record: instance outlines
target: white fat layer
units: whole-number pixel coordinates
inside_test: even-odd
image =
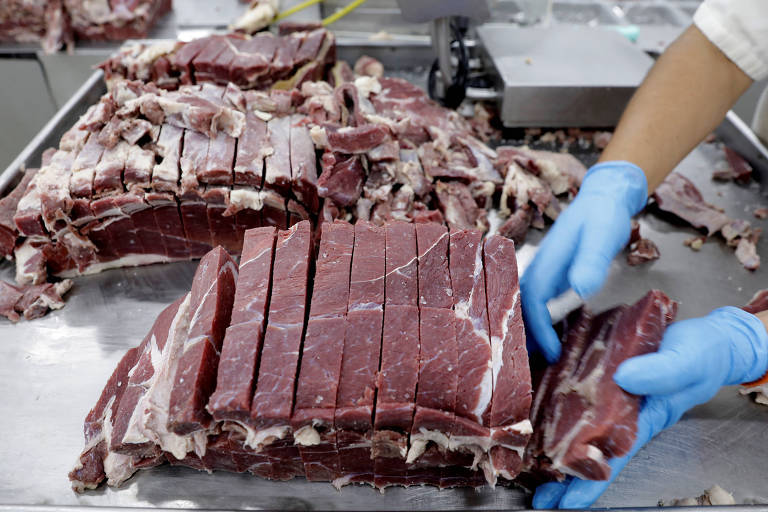
[[[370,76],[361,76],[355,79],[354,84],[357,89],[360,96],[367,98],[372,94],[378,94],[382,92],[382,87],[378,79],[378,78]]]
[[[321,441],[320,436],[317,430],[311,425],[306,425],[294,432],[295,445],[312,446],[319,445]]]
[[[102,439],[106,445],[106,455],[103,460],[103,466],[108,485],[113,486],[118,486],[128,479],[136,470],[131,456],[114,453],[109,450],[109,444],[112,432],[112,406],[114,402],[114,396],[112,396],[105,409],[105,416],[103,417],[101,434],[95,440],[97,445]]]
[[[263,209],[263,199],[259,191],[244,189],[233,189],[230,193],[230,203],[236,206],[238,210],[245,209],[250,209],[256,211]]]
[[[26,272],[28,261],[41,252],[41,250],[32,246],[27,240],[15,249],[14,253],[16,261],[16,281],[20,284],[32,284],[38,277],[36,272]]]
[[[57,274],[58,277],[75,277],[81,275],[88,275],[98,273],[109,269],[133,266],[138,266],[182,260],[186,260],[188,258],[180,258],[178,259],[170,258],[163,254],[133,254],[112,261],[90,264],[85,270],[81,272],[76,269],[68,269]]]
[[[408,452],[406,462],[411,463],[413,462],[424,453],[427,445],[430,441],[445,449],[449,449],[450,441],[448,436],[442,432],[421,427],[418,433],[410,435],[410,442],[411,446]]]
[[[230,26],[230,30],[241,30],[248,33],[253,33],[269,25],[277,14],[276,0],[269,0],[260,2],[248,10]]]
[[[168,430],[167,426],[170,407],[170,401],[174,378],[189,325],[190,294],[188,292],[171,324],[166,344],[160,358],[160,365],[151,385],[136,407],[144,413],[140,425],[141,433],[147,438],[178,459],[183,459],[189,451],[193,451],[200,456],[204,455],[207,438],[206,432],[197,432],[190,436],[180,436]]]
[[[274,117],[272,113],[266,112],[256,109],[254,109],[253,112],[255,116],[262,120],[266,122],[270,120]]]
[[[482,248],[482,244],[478,244],[476,250],[473,277],[473,284],[468,301],[457,304],[455,309],[457,317],[469,319],[472,323],[474,334],[478,339],[486,340],[490,345],[490,339],[489,334],[483,327],[482,321],[480,317],[471,317],[469,313],[469,309],[476,299],[474,295],[476,287],[479,286],[483,273]],[[491,359],[487,361],[487,367],[483,373],[476,405],[472,412],[477,422],[482,424],[482,417],[491,405],[495,380],[493,378],[493,348],[491,345]],[[481,311],[485,311],[485,306]]]
[[[520,295],[519,288],[515,293],[513,297],[512,303],[504,313],[501,324],[501,336],[491,336],[491,342],[493,369],[493,388],[496,388],[497,379],[503,364],[504,340],[507,339],[511,317],[514,313]]]
[[[317,125],[313,125],[309,131],[310,136],[316,148],[321,149],[327,148],[329,144],[326,131],[324,128]]]
[[[245,446],[252,448],[258,452],[264,447],[276,441],[284,438],[290,432],[290,427],[286,425],[270,427],[265,429],[257,430],[243,424],[239,423],[246,430],[246,435]]]

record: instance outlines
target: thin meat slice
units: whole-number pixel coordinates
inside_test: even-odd
[[[705,229],[708,235],[714,234],[731,221],[721,210],[706,202],[700,192],[690,180],[677,172],[673,172],[658,186],[653,195],[658,207],[662,210],[673,214],[687,222],[697,229]]]
[[[171,431],[180,435],[187,435],[193,432],[206,429],[212,420],[204,408],[216,384],[216,375],[224,333],[230,321],[237,277],[237,266],[230,256],[220,246],[210,252],[200,261],[191,291],[190,306],[190,320],[188,332],[183,344],[181,357],[174,381],[171,397],[168,425]]]
[[[336,403],[335,424],[339,454],[339,469],[341,475],[334,485],[341,486],[351,482],[371,482],[375,476],[371,454],[373,427],[373,410],[380,351],[381,347],[386,263],[385,256],[386,243],[384,229],[363,220],[355,224],[355,241],[350,278],[350,289],[341,373]]]
[[[166,193],[152,192],[145,195],[146,201],[152,206],[156,224],[163,234],[168,257],[172,259],[186,259],[190,257],[190,248],[187,242],[181,217],[178,205],[175,198],[170,194]]]
[[[275,251],[276,228],[272,227],[249,229],[245,234],[230,325],[227,327],[218,368],[216,389],[206,407],[216,421],[227,420],[245,423],[250,420],[250,408],[267,317],[267,308],[272,284],[271,280],[273,259]]]
[[[126,160],[124,171],[124,184],[126,189],[131,190],[135,188],[145,189],[149,187],[151,183],[152,173],[155,163],[155,155],[152,151],[143,149],[137,145],[131,145]]]
[[[268,146],[267,131],[267,123],[249,111],[246,115],[246,128],[238,140],[234,171],[234,182],[238,185],[248,185],[254,187],[260,187],[263,181],[264,158],[272,153],[272,148]]]
[[[577,329],[573,345],[567,337],[563,355],[565,363],[547,370],[549,377],[547,405],[537,420],[537,430],[543,430],[538,447],[545,457],[546,469],[591,480],[607,480],[612,472],[607,460],[628,454],[635,441],[637,419],[641,398],[624,392],[613,381],[613,374],[620,363],[629,358],[658,350],[665,328],[673,321],[677,308],[675,303],[660,291],[652,290],[632,306],[620,306],[593,318],[587,314],[583,320],[576,323]]]
[[[90,134],[78,154],[72,166],[72,175],[70,179],[70,193],[74,197],[90,198],[93,193],[93,184],[96,168],[100,161],[105,149],[98,140],[97,134]]]
[[[220,185],[232,185],[233,181],[233,169],[237,140],[223,132],[219,132],[209,140],[207,158],[203,168],[199,170],[197,176],[199,181],[204,183]]]
[[[317,193],[317,170],[315,148],[307,126],[301,122],[305,117],[300,115],[292,115],[291,119],[290,146],[290,157],[292,173],[293,189],[297,199],[307,207],[310,212],[317,213],[319,209],[319,201]]]
[[[239,52],[232,61],[229,69],[230,77],[230,81],[242,85],[255,83],[258,77],[268,70],[268,67],[274,55],[277,45],[277,38],[269,32],[262,32],[242,44],[239,49]]]
[[[386,306],[396,305],[407,306],[418,306],[418,260],[416,230],[414,224],[401,221],[394,221],[386,224],[386,278],[385,282],[386,292]]]
[[[270,458],[272,478],[280,479],[291,478],[299,474],[305,474],[298,448],[293,445],[290,423],[306,309],[312,244],[311,224],[305,220],[286,231],[279,232],[276,244],[272,293],[269,307],[268,322],[262,350],[257,382],[251,408],[251,422],[254,428],[247,445],[257,449],[262,448],[264,454]]]
[[[290,150],[291,118],[290,116],[272,118],[267,124],[269,144],[272,149],[272,153],[265,158],[265,186],[283,191],[289,190],[291,185],[291,165]]]
[[[453,303],[448,262],[449,231],[445,226],[435,223],[416,224],[416,230],[418,251],[419,307],[451,308]]]
[[[498,475],[510,481],[520,472],[522,460],[522,453],[532,429],[528,418],[531,402],[531,379],[520,302],[520,293],[514,244],[511,240],[495,235],[484,241],[483,255],[492,358],[492,375],[493,393],[490,420],[494,445],[491,451],[490,464],[485,470],[493,482]]]
[[[311,481],[331,481],[339,476],[338,457],[334,419],[337,393],[341,369],[345,335],[345,323],[349,293],[350,268],[354,241],[354,227],[347,222],[323,223],[316,267],[310,313],[304,343],[292,421],[294,436],[300,450],[307,479]]]
[[[155,164],[152,170],[151,185],[154,190],[159,191],[176,191],[180,182],[180,161],[182,149],[182,142],[184,135],[184,130],[180,128],[167,124],[163,124],[156,145],[156,151],[158,156],[162,158],[160,162]]]

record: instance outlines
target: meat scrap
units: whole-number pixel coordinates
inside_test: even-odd
[[[752,178],[752,167],[743,157],[728,147],[724,147],[724,153],[728,167],[724,169],[720,169],[713,172],[712,178],[716,180],[727,181],[734,181],[741,184],[748,184]]]
[[[629,358],[658,350],[665,329],[675,318],[677,304],[660,291],[652,290],[632,306],[622,305],[596,315],[582,307],[567,318],[562,355],[559,362],[547,368],[538,376],[531,413],[534,434],[525,452],[525,469],[534,481],[561,480],[567,475],[589,480],[607,480],[612,472],[607,460],[627,454],[635,441],[637,419],[641,398],[626,393],[613,382],[613,374],[620,363]]]
[[[718,485],[715,485],[708,489],[701,495],[696,497],[679,499],[673,499],[667,504],[660,502],[660,506],[683,507],[719,506],[730,505],[737,505],[733,495]]]
[[[640,234],[640,224],[633,220],[629,244],[628,245],[627,263],[632,266],[639,265],[660,258],[660,253],[655,243],[649,239],[643,238]]]
[[[67,279],[56,283],[49,283],[21,286],[15,286],[0,280],[0,315],[4,316],[13,322],[19,321],[22,316],[27,320],[35,319],[44,316],[50,310],[61,309],[64,305],[63,297],[72,287],[72,281]]]
[[[161,313],[141,344],[124,356],[85,424],[86,445],[70,477],[77,492],[96,487],[104,480],[118,486],[139,469],[166,461],[203,470],[247,471],[263,478],[285,480],[300,476],[341,486],[355,481],[383,487],[395,485],[477,486],[515,477],[531,427],[527,418],[531,394],[513,242],[494,235],[483,243],[481,231],[448,230],[441,224],[388,223],[381,227],[362,221],[353,226],[341,221],[322,225],[317,253],[308,220],[287,229],[259,228],[248,230],[239,274],[220,247],[205,255],[193,278],[192,290]],[[315,283],[309,298],[308,280]]]

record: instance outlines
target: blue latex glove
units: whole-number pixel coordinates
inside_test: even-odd
[[[613,161],[595,165],[586,174],[579,192],[573,202],[558,218],[541,244],[535,258],[521,279],[522,307],[526,326],[529,334],[551,364],[560,356],[560,342],[552,327],[552,321],[546,306],[547,301],[572,288],[583,298],[587,298],[599,290],[605,280],[611,261],[628,243],[631,230],[631,218],[643,208],[647,200],[647,181],[641,169],[632,163],[621,161]]]
[[[762,322],[755,316],[735,307],[725,307],[716,310],[705,317],[682,321],[672,324],[666,331],[658,352],[632,358],[621,364],[614,375],[615,382],[628,392],[645,396],[638,420],[637,440],[628,456],[611,460],[612,473],[610,481],[587,481],[574,478],[563,482],[555,482],[542,485],[537,489],[533,501],[534,508],[585,508],[590,506],[604,491],[636,452],[660,431],[677,422],[684,412],[696,405],[708,402],[722,386],[743,383],[758,379],[768,370],[768,334]]]

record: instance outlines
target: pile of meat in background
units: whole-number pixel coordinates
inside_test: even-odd
[[[16,256],[18,283],[43,283],[48,275],[67,277],[122,266],[198,258],[217,245],[239,254],[245,229],[266,225],[284,229],[299,221],[370,220],[378,225],[390,220],[446,222],[451,228],[488,230],[488,211],[495,207],[508,220],[499,231],[521,240],[530,225],[544,227],[544,217],[555,218],[560,209],[557,196],[575,192],[586,169],[571,155],[505,147],[494,151],[478,138],[465,118],[432,102],[422,90],[403,80],[380,76],[382,66],[371,58],[360,59],[354,71],[335,59],[334,37],[323,29],[277,35],[211,36],[190,42],[131,47],[104,64],[110,90],[62,138],[58,149],[47,151],[41,169],[7,199],[0,222],[4,230],[3,254]]]
[[[171,10],[171,0],[4,0],[0,5],[0,41],[33,42],[41,42],[47,52],[54,52],[63,45],[70,46],[76,40],[121,40],[146,37],[149,30],[157,20]]]

